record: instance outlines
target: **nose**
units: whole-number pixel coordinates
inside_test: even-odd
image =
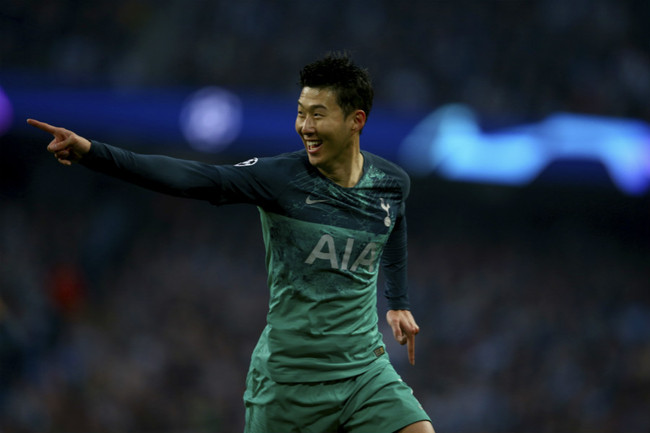
[[[301,120],[301,124],[299,125],[300,131],[303,134],[310,134],[314,132],[315,132],[314,123],[313,118],[310,116],[306,116]]]

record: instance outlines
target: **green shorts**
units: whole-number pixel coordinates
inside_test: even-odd
[[[244,399],[246,410],[246,433],[393,433],[412,423],[425,420],[430,420],[410,388],[403,381],[385,357],[374,362],[370,370],[358,376],[346,379],[325,382],[303,383],[276,383],[252,367],[248,374]]]

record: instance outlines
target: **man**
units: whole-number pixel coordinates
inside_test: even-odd
[[[163,193],[209,201],[214,204],[249,203],[259,207],[265,244],[270,296],[268,322],[253,353],[245,390],[246,431],[251,433],[328,432],[434,432],[428,416],[390,364],[377,324],[376,298],[378,267],[383,267],[389,310],[386,316],[396,339],[407,346],[409,361],[414,364],[414,336],[420,331],[410,311],[406,289],[406,236],[405,201],[411,184],[406,173],[394,164],[360,149],[360,135],[372,106],[373,92],[368,73],[354,64],[347,56],[333,54],[304,67],[300,73],[301,86],[295,127],[306,149],[269,158],[255,158],[233,166],[211,165],[159,156],[141,155],[84,138],[67,130],[29,119],[28,123],[55,136],[47,148],[65,166],[77,161],[87,167]]]

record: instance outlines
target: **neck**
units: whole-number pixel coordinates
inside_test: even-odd
[[[343,164],[336,165],[330,169],[318,167],[318,170],[326,177],[335,183],[343,187],[348,188],[354,187],[359,181],[363,173],[363,164],[364,160],[363,156],[358,149],[356,152],[352,154],[350,158]]]

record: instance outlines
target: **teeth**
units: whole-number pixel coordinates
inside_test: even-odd
[[[309,150],[313,149],[313,148],[317,147],[322,143],[319,141],[307,141],[306,143]]]

